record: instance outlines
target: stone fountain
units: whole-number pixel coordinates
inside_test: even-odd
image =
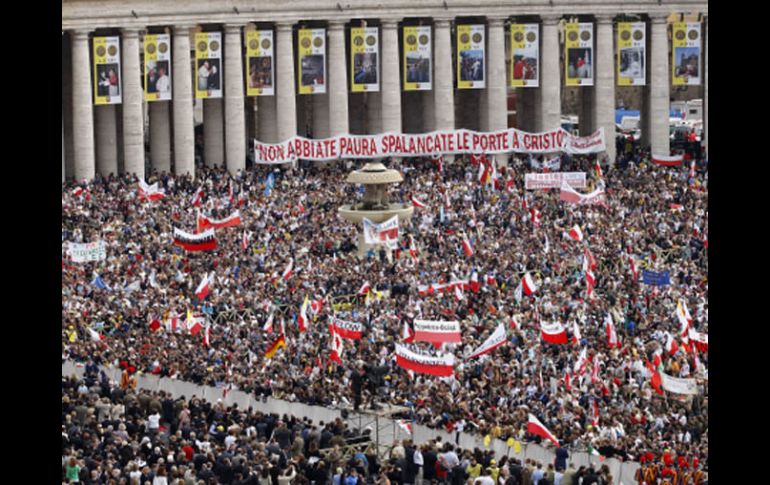
[[[375,223],[381,223],[397,215],[400,227],[406,221],[410,221],[414,210],[413,204],[392,203],[388,201],[388,185],[403,182],[403,177],[397,170],[389,169],[381,163],[368,163],[359,170],[355,170],[348,175],[346,182],[350,183],[363,184],[365,188],[362,201],[356,204],[341,206],[338,210],[339,215],[345,220],[362,227],[364,217]],[[362,229],[359,236],[358,256],[362,258],[373,245],[366,243]]]

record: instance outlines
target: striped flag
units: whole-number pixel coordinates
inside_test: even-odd
[[[267,350],[265,356],[268,359],[272,359],[279,349],[287,347],[286,346],[285,336],[282,333],[270,346]]]

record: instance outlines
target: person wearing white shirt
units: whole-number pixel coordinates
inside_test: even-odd
[[[156,82],[156,88],[158,92],[163,93],[168,93],[170,90],[170,84],[169,77],[167,76],[164,67],[158,68],[159,76]]]
[[[157,431],[159,429],[160,415],[160,414],[156,412],[156,413],[149,416],[148,419],[148,429],[153,431]]]
[[[421,485],[423,482],[423,474],[424,460],[420,450],[417,446],[414,452],[413,462],[417,466],[418,470],[416,477],[415,485]]]

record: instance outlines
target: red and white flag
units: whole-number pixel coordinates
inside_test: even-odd
[[[217,242],[214,231],[213,229],[209,229],[199,234],[191,234],[174,227],[173,238],[174,236],[173,243],[183,248],[187,251],[205,251],[217,249]]]
[[[443,377],[447,377],[452,375],[454,371],[454,355],[450,354],[446,354],[439,356],[433,356],[421,354],[413,352],[399,344],[396,344],[396,360],[399,367],[419,373]]]
[[[666,332],[667,335],[666,350],[672,356],[676,354],[679,349],[679,347],[676,341],[673,337],[669,332]]]
[[[455,296],[457,301],[462,301],[464,298],[463,293],[460,288],[460,286],[454,286],[454,290]]]
[[[200,231],[208,228],[221,229],[229,227],[233,227],[241,224],[240,212],[237,209],[234,213],[222,220],[211,219],[198,212],[198,227]]]
[[[241,246],[243,251],[246,251],[250,245],[251,235],[248,231],[244,231],[243,233]]]
[[[582,375],[586,370],[587,365],[589,361],[587,357],[587,349],[585,346],[579,355],[579,356],[573,368],[573,372],[577,375]]]
[[[480,285],[478,275],[478,271],[474,269],[473,268],[470,278],[470,288],[472,292],[477,293],[480,291]]]
[[[681,166],[683,162],[683,154],[672,156],[652,155],[652,160],[654,164],[665,166]]]
[[[582,335],[578,326],[577,321],[573,321],[573,343],[575,344],[579,344],[580,340],[582,339]]]
[[[74,197],[78,197],[86,190],[82,187],[76,187],[77,188],[73,189],[72,194]]]
[[[194,336],[201,331],[204,327],[206,320],[204,316],[200,314],[193,314],[188,312],[188,316],[186,321],[186,325],[190,335]]]
[[[517,320],[514,314],[513,316],[511,316],[509,323],[509,327],[511,330],[515,330],[521,327]]]
[[[406,321],[404,321],[403,336],[403,342],[406,343],[410,343],[414,342],[415,338],[415,333],[413,332],[411,328]]]
[[[588,194],[582,194],[573,189],[566,181],[563,181],[560,189],[560,201],[580,205],[601,205],[606,203],[606,196],[603,188],[599,188]]]
[[[634,282],[638,281],[638,269],[636,261],[634,257],[632,256],[628,257],[629,261],[629,265],[632,272]]]
[[[590,250],[586,245],[584,252],[584,272],[588,267],[591,270],[595,270],[597,266],[597,262]]]
[[[583,234],[581,228],[577,225],[575,225],[569,230],[568,235],[570,238],[576,241],[582,241],[583,239]]]
[[[160,200],[164,198],[165,194],[162,190],[158,188],[158,182],[156,182],[150,186],[143,180],[139,180],[137,194],[140,200],[143,199],[152,200],[150,201]]]
[[[361,286],[357,293],[357,296],[361,297],[366,295],[371,290],[370,285],[368,281]]]
[[[522,286],[524,294],[528,296],[536,292],[538,288],[530,274],[527,272],[521,281]]]
[[[471,154],[471,164],[473,165],[477,165],[482,164],[486,162],[486,158],[483,153],[481,154]]]
[[[680,330],[679,335],[684,337],[688,336],[690,326],[692,323],[692,318],[684,300],[679,299],[677,305],[676,314],[681,326]]]
[[[427,208],[427,207],[423,202],[419,201],[416,197],[412,196],[412,202],[414,207],[417,208]]]
[[[339,335],[344,338],[349,339],[358,340],[363,337],[364,326],[361,323],[348,321],[332,317],[330,320],[330,327],[332,332]]]
[[[591,382],[592,384],[596,382],[599,378],[600,366],[600,362],[598,358],[594,357],[592,369],[591,374]]]
[[[210,284],[212,280],[208,274],[205,274],[202,280],[196,289],[195,292],[196,297],[200,300],[204,300],[210,291]]]
[[[313,315],[320,315],[321,312],[325,303],[325,299],[321,298],[322,299],[316,299],[311,301],[310,304],[310,310]]]
[[[565,328],[560,322],[548,323],[540,323],[542,340],[551,344],[567,344],[568,342],[567,333]]]
[[[531,221],[535,228],[539,228],[541,224],[541,215],[540,211],[534,208],[533,207],[530,211]],[[525,203],[526,205],[526,201],[525,199]]]
[[[530,414],[529,415],[527,430],[530,433],[536,435],[549,440],[553,442],[555,446],[559,447],[559,441],[534,415]]]
[[[204,327],[202,335],[203,339],[203,345],[207,347],[210,345],[210,338],[211,334],[210,325],[206,323],[205,329]]]
[[[567,392],[571,392],[572,391],[571,380],[569,370],[565,372],[564,382]]]
[[[163,320],[164,328],[169,332],[176,333],[182,330],[185,318],[184,314],[180,314],[176,315],[169,315],[169,318]]]
[[[333,328],[331,330],[331,349],[329,359],[341,365],[342,361],[341,357],[343,352],[343,340],[341,336],[335,332]]]
[[[615,347],[620,348],[621,345],[617,336],[612,315],[608,312],[605,318],[605,328],[607,336],[607,342],[609,347]]]
[[[690,328],[688,333],[689,339],[697,350],[698,351],[704,353],[708,352],[708,334],[702,333]]]
[[[451,343],[462,343],[460,325],[458,321],[448,321],[418,320],[414,320],[415,341],[422,341],[436,344]]]
[[[266,333],[272,333],[273,331],[274,312],[271,312],[262,330]]]
[[[409,250],[411,256],[415,262],[419,259],[418,258],[417,256],[418,252],[412,235],[409,236],[410,241],[410,245]]]
[[[504,325],[500,323],[492,334],[483,342],[481,346],[474,350],[465,360],[469,360],[491,352],[497,348],[503,345],[507,342],[506,337],[506,333]]]
[[[443,172],[443,155],[441,154],[435,154],[431,156],[431,157],[432,162],[436,165],[439,172]]]
[[[198,207],[200,206],[203,195],[203,190],[200,186],[195,192],[192,197],[192,206],[194,207]]]
[[[88,331],[90,336],[91,340],[95,342],[100,342],[106,340],[106,336],[100,334],[96,331],[91,328],[87,328]]]
[[[598,159],[595,162],[596,177],[601,178],[603,177],[603,174],[601,166]]]
[[[308,320],[307,313],[307,309],[309,301],[307,294],[301,307],[300,313],[298,316],[298,324],[300,332],[304,332],[307,330]]]
[[[411,436],[413,433],[412,423],[409,421],[401,419],[400,419],[396,421],[400,428],[404,430],[407,434]]]
[[[287,280],[292,276],[293,272],[293,259],[290,259],[290,260],[287,266],[281,276],[282,280]]]
[[[463,235],[462,243],[463,249],[464,252],[467,257],[472,257],[474,253],[473,254],[473,249],[470,240],[466,237],[468,236]]]
[[[586,278],[587,292],[587,299],[591,299],[595,285],[595,277],[593,273],[589,270],[590,271],[586,271],[585,278]]]

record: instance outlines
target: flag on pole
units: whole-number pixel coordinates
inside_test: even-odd
[[[464,252],[467,257],[472,257],[474,253],[473,250],[470,240],[468,239],[466,235],[463,235],[462,243],[463,249]]]
[[[195,292],[196,297],[200,300],[204,300],[210,291],[210,285],[211,279],[208,274],[204,274],[202,281],[200,283],[196,289]]]
[[[396,421],[400,428],[404,430],[407,434],[411,436],[413,432],[412,423],[409,421],[402,419],[400,419]]]
[[[203,190],[200,186],[195,192],[193,195],[192,200],[192,206],[194,207],[198,207],[200,206],[203,195]]]
[[[492,334],[483,342],[481,346],[474,350],[466,359],[472,359],[491,352],[497,348],[503,345],[507,342],[506,337],[506,333],[504,325],[500,323]]]
[[[613,319],[611,313],[608,312],[605,318],[605,328],[607,336],[607,342],[609,347],[615,347],[620,348],[621,345],[618,338],[616,333]]]
[[[287,347],[286,346],[285,336],[282,333],[268,348],[265,355],[266,359],[272,359],[279,349]]]
[[[593,290],[595,286],[595,278],[594,273],[589,270],[587,270],[585,275],[587,288],[587,298],[590,300],[592,296]]]
[[[676,341],[673,337],[669,332],[666,332],[667,338],[666,347],[666,351],[672,356],[676,354],[679,349],[679,347]]]
[[[246,251],[250,245],[251,235],[248,231],[244,231],[243,233],[241,246],[243,251]]]
[[[416,198],[417,197],[412,196],[412,202],[414,207],[417,208],[428,208],[425,204]]]
[[[360,297],[365,296],[369,293],[370,289],[370,285],[368,281],[364,283],[363,284],[358,291],[356,295]]]
[[[308,320],[307,315],[307,310],[309,299],[307,295],[306,295],[299,314],[298,319],[299,331],[304,333],[307,329]]]
[[[341,365],[342,363],[341,357],[343,350],[343,340],[341,336],[334,331],[334,327],[330,325],[332,339],[331,344],[330,360],[331,360]]]
[[[527,431],[530,433],[552,441],[555,445],[555,446],[559,447],[559,441],[533,414],[529,414],[529,418],[527,427]]]
[[[274,312],[271,312],[263,328],[263,331],[267,333],[272,333],[273,331]]]
[[[290,260],[281,277],[282,279],[287,280],[290,278],[293,273],[293,259],[290,259]]]
[[[529,296],[536,292],[538,288],[530,274],[526,272],[524,277],[522,278],[521,283],[523,286],[523,290],[525,295]]]
[[[566,330],[564,326],[559,322],[549,323],[540,323],[542,340],[551,344],[567,344],[568,342]]]
[[[411,343],[414,341],[415,337],[415,333],[411,328],[405,320],[404,322],[403,335],[403,339],[404,343]]]
[[[568,233],[568,236],[572,239],[576,241],[582,241],[583,239],[583,234],[581,229],[577,224],[571,228]]]
[[[575,344],[579,344],[581,339],[583,338],[576,320],[574,321],[573,322],[573,343]]]

